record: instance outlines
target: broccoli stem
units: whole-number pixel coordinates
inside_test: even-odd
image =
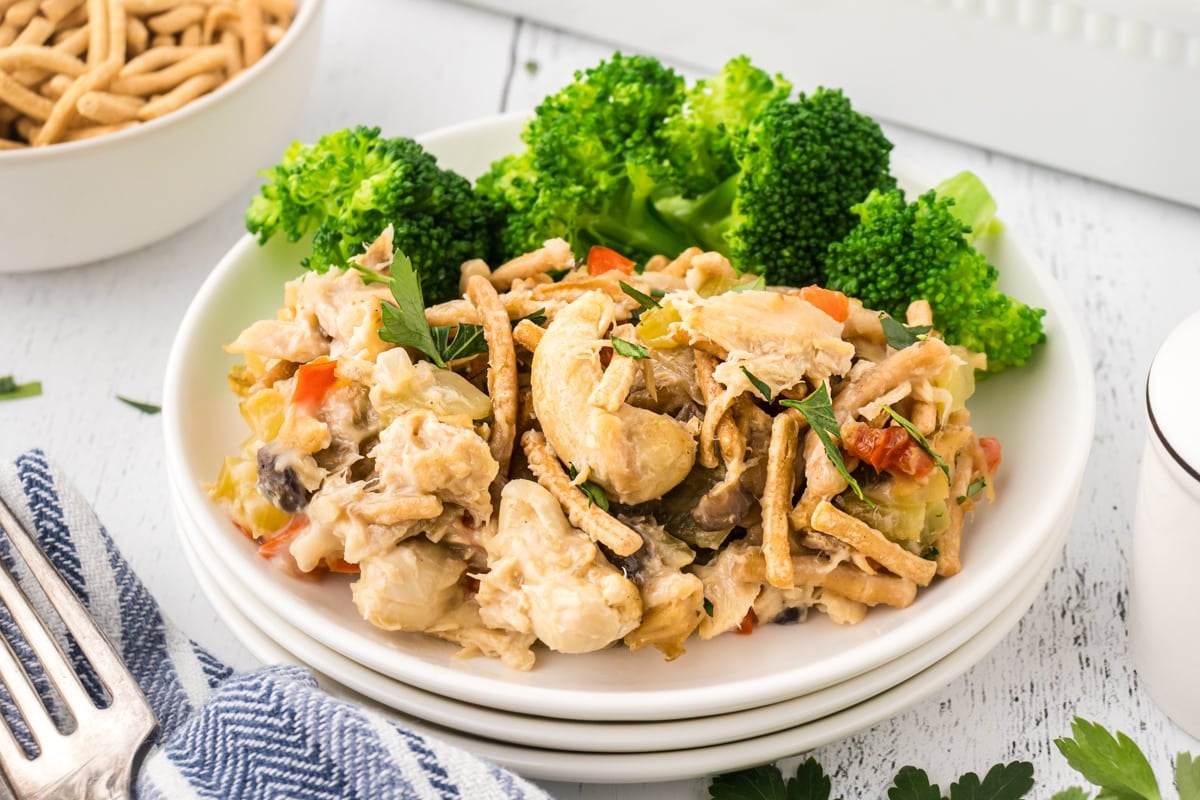
[[[935,192],[938,197],[951,198],[954,202],[950,209],[951,213],[971,230],[965,234],[966,241],[973,244],[978,237],[1000,232],[1002,225],[995,216],[997,206],[993,197],[979,177],[969,171],[963,171],[944,180],[935,187]]]
[[[715,187],[696,198],[688,198],[678,195],[671,195],[655,198],[653,202],[654,208],[662,217],[665,224],[679,233],[681,238],[705,250],[718,251],[728,256],[731,248],[725,234],[739,222],[732,210],[738,192],[740,173],[727,178]]]

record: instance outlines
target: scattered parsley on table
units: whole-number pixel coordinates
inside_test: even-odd
[[[1098,724],[1076,717],[1072,724],[1072,737],[1057,738],[1054,743],[1072,768],[1100,790],[1096,795],[1078,785],[1055,793],[1050,800],[1163,800],[1157,780],[1143,752],[1128,736],[1119,731],[1115,736]],[[887,800],[1016,800],[1027,797],[1035,785],[1033,764],[1022,760],[992,766],[982,778],[970,771],[949,785],[948,794],[931,782],[924,770],[910,765],[901,768],[886,791]],[[766,765],[719,775],[709,785],[710,800],[833,800],[832,781],[818,762],[809,757],[798,766],[794,776],[786,778],[776,765]],[[1180,800],[1200,800],[1200,758],[1185,752],[1176,755],[1174,781]]]

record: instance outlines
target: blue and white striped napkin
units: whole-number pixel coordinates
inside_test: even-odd
[[[0,465],[0,496],[29,529],[120,652],[154,708],[161,726],[136,778],[136,796],[148,800],[284,798],[288,800],[374,798],[489,800],[493,798],[550,799],[543,791],[510,772],[455,747],[409,730],[375,713],[326,694],[309,671],[295,666],[271,666],[236,674],[163,618],[155,601],[116,548],[88,505],[39,450]],[[13,568],[6,537],[0,544],[0,559]],[[12,625],[4,613],[0,628]],[[0,713],[8,699],[0,696]]]

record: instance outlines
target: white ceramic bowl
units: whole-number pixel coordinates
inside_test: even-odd
[[[299,273],[300,248],[275,239],[260,249],[249,235],[236,244],[206,280],[185,316],[169,357],[164,393],[166,463],[188,515],[239,581],[293,626],[353,660],[413,686],[493,708],[571,719],[643,720],[697,717],[765,705],[830,686],[864,673],[928,643],[984,608],[1005,609],[1046,557],[1043,545],[1069,525],[1091,444],[1095,412],[1093,371],[1079,323],[1046,267],[1005,232],[990,254],[1002,274],[1002,289],[1046,310],[1047,342],[1026,366],[982,382],[972,404],[974,425],[981,434],[998,436],[1004,446],[1004,463],[997,483],[998,503],[981,505],[964,536],[962,574],[933,583],[908,610],[875,608],[861,625],[842,627],[819,615],[801,626],[763,626],[750,637],[724,636],[705,642],[693,640],[682,658],[666,663],[656,651],[613,649],[582,655],[542,653],[532,673],[514,673],[492,659],[455,659],[456,646],[418,635],[390,633],[369,626],[356,613],[343,575],[316,582],[291,579],[264,561],[201,488],[214,480],[224,455],[235,452],[246,431],[224,377],[236,360],[220,348],[253,321],[274,316],[282,300],[284,280]],[[519,146],[520,115],[482,121],[426,136],[424,142],[443,164],[471,177],[480,174],[492,159]],[[911,186],[922,181],[897,163],[898,177]]]
[[[258,170],[275,162],[291,137],[293,125],[309,90],[320,41],[320,16],[324,0],[298,0],[296,16],[286,35],[261,61],[212,92],[167,115],[126,130],[92,139],[0,153],[0,273],[41,270],[84,264],[129,251],[165,238],[210,213],[251,181]]]

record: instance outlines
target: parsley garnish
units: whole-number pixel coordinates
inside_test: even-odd
[[[1145,756],[1137,745],[1127,736],[1119,731],[1115,737],[1100,725],[1076,717],[1072,723],[1073,738],[1066,737],[1053,740],[1056,746],[1070,765],[1087,780],[1101,788],[1101,796],[1110,798],[1160,800],[1161,796],[1156,778]]]
[[[921,558],[928,560],[936,560],[939,555],[939,551],[937,547],[929,546],[921,554]]]
[[[1176,786],[1182,800],[1200,800],[1200,757],[1193,758],[1189,753],[1179,753],[1176,758],[1175,765],[1175,778]]]
[[[846,468],[839,448],[835,441],[840,441],[840,428],[833,412],[827,385],[822,383],[820,387],[802,400],[784,399],[779,404],[798,410],[804,417],[823,445],[826,455],[860,499],[870,502],[864,495],[860,486]]]
[[[425,306],[420,284],[409,258],[397,250],[392,264],[389,285],[395,304],[381,303],[383,327],[379,329],[380,338],[391,343],[415,349],[424,354],[439,367],[446,369],[448,362],[488,352],[482,326],[469,324],[431,327],[425,318]]]
[[[769,385],[756,376],[744,366],[741,366],[740,369],[756,390],[768,403],[772,402],[772,394]]]
[[[1101,726],[1076,717],[1072,725],[1073,738],[1056,738],[1055,743],[1072,768],[1100,789],[1094,800],[1162,800],[1158,783],[1144,754],[1127,736],[1118,732],[1116,738]],[[968,772],[951,784],[947,795],[919,768],[907,766],[900,769],[886,795],[891,800],[1018,800],[1025,797],[1034,786],[1034,768],[1030,762],[1016,761],[991,767],[981,780],[976,773]],[[832,786],[821,765],[810,758],[797,768],[796,776],[785,780],[777,765],[766,765],[718,776],[709,785],[710,800],[830,800]],[[1200,800],[1200,759],[1185,752],[1177,754],[1174,770],[1175,785],[1181,800]],[[1090,792],[1076,786],[1053,794],[1051,800],[1089,800]]]
[[[474,324],[462,324],[455,326],[433,326],[430,330],[438,352],[446,364],[488,352],[488,347],[482,326]]]
[[[945,475],[949,482],[950,478],[949,467],[933,448],[926,438],[911,422],[900,415],[889,406],[883,407],[891,417],[906,430],[921,447],[930,456]]]
[[[552,281],[557,282],[560,280],[572,271],[570,268],[564,268],[560,269],[553,269],[547,270],[546,274],[550,277]]]
[[[706,596],[703,600],[703,610],[707,616],[712,617],[714,612],[714,607],[711,601]]]
[[[982,477],[969,484],[965,494],[957,498],[957,503],[961,505],[968,499],[974,496],[986,486],[986,479]]]
[[[523,320],[527,320],[539,326],[544,326],[547,320],[546,309],[543,307],[512,321],[513,328]]]
[[[832,782],[819,763],[810,757],[798,766],[795,776],[785,780],[778,767],[768,765],[719,776],[709,785],[710,800],[831,800]],[[948,800],[1017,800],[1026,796],[1033,786],[1033,766],[1028,761],[994,765],[981,780],[975,773],[967,773],[950,786]],[[930,783],[927,773],[920,769],[906,765],[899,771],[887,793],[888,800],[943,800],[940,786]]]
[[[606,512],[609,510],[609,500],[604,488],[588,480],[578,485],[578,488],[588,497],[589,505],[594,504]],[[568,465],[569,476],[573,482],[578,476],[578,470],[572,463]]]
[[[613,348],[617,354],[636,360],[643,360],[649,358],[649,353],[646,347],[640,344],[628,341],[616,336],[612,336],[611,341]]]
[[[892,317],[880,314],[880,318],[883,330],[889,345],[895,349],[900,350],[917,343],[932,330],[932,326],[907,326]]]
[[[419,281],[412,266],[411,260],[397,250],[391,269],[390,291],[397,304],[382,303],[381,310],[384,327],[379,330],[380,338],[391,343],[413,348],[423,353],[439,367],[446,368],[446,363],[438,349],[425,316],[425,306]]]
[[[623,281],[619,281],[619,285],[622,291],[637,302],[642,309],[660,308],[661,304],[653,297],[642,292]]]
[[[0,400],[12,400],[37,396],[42,393],[42,384],[38,381],[29,382],[19,385],[11,375],[0,376]]]
[[[116,399],[148,415],[154,415],[160,413],[163,408],[159,405],[143,402],[131,399],[120,395],[116,395]]]

